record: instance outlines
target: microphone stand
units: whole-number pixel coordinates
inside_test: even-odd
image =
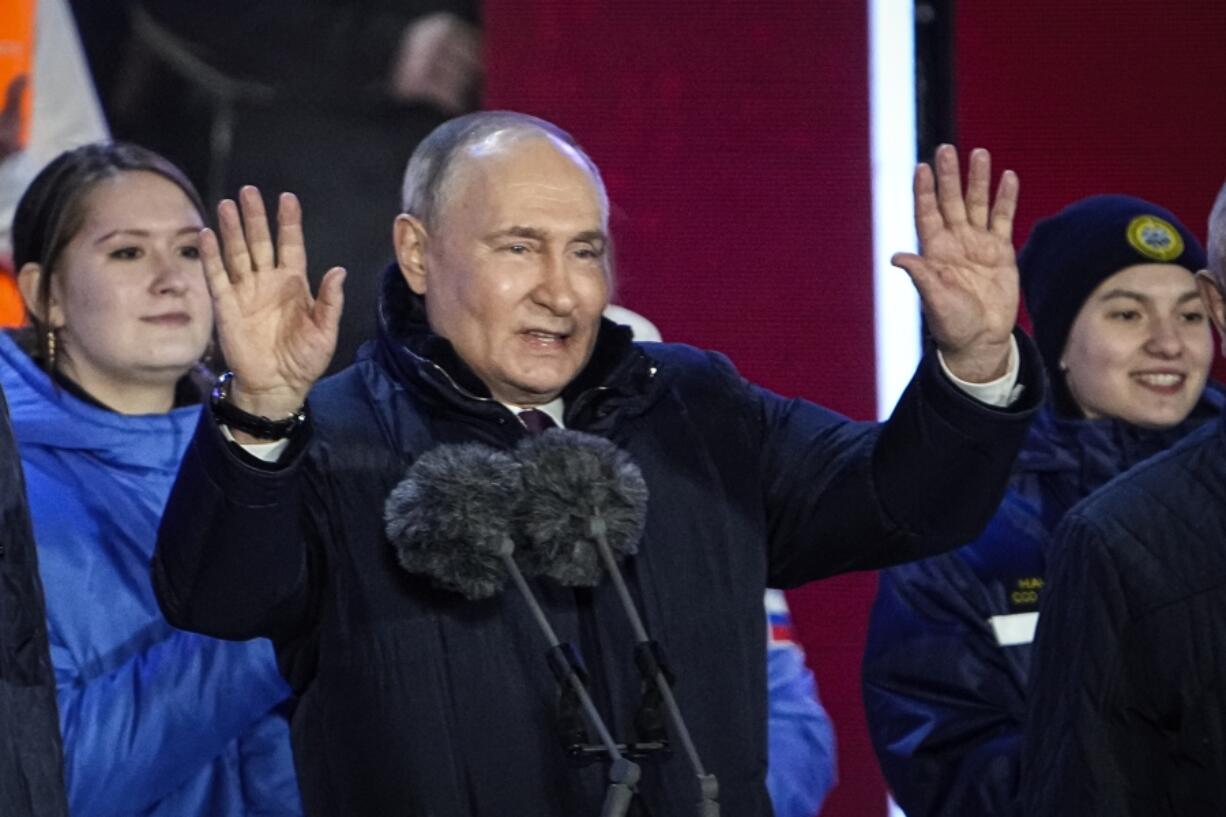
[[[666,710],[699,783],[700,799],[697,805],[699,817],[719,817],[718,784],[715,775],[705,772],[695,746],[675,700],[671,685],[661,664],[658,644],[649,638],[632,600],[619,567],[607,542],[607,527],[603,517],[595,516],[590,519],[589,531],[595,541],[602,560],[612,580],[636,638],[636,662],[647,680],[656,686],[665,705]]]
[[[504,566],[525,600],[550,646],[549,656],[551,669],[569,685],[578,698],[590,724],[596,731],[611,759],[609,782],[600,817],[625,817],[641,773],[639,766],[624,756],[612,737],[571,661],[573,654],[560,641],[530,589],[512,555],[508,552],[501,556]]]

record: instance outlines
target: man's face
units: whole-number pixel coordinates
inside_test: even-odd
[[[434,331],[447,339],[499,401],[523,406],[544,404],[555,398],[585,366],[593,350],[600,318],[608,297],[606,214],[597,184],[578,158],[550,138],[518,139],[492,148],[471,149],[452,170],[436,225],[424,241],[419,274],[405,270],[410,286],[425,297],[429,323]],[[401,249],[412,231],[398,221],[397,244]]]

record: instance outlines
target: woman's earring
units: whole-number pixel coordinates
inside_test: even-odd
[[[55,370],[56,356],[56,333],[54,328],[49,327],[46,331],[46,343],[47,365],[48,372]]]

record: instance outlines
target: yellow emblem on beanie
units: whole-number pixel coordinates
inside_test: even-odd
[[[1183,239],[1171,223],[1157,216],[1147,214],[1135,217],[1129,223],[1126,230],[1126,238],[1130,245],[1142,255],[1160,262],[1168,262],[1180,256],[1184,249]]]

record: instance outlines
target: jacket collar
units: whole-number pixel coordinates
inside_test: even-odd
[[[488,388],[459,356],[449,341],[431,331],[426,320],[424,299],[408,288],[394,263],[385,268],[379,301],[378,337],[370,354],[399,382],[417,387],[415,391],[426,400],[452,411],[490,417],[502,415],[507,410],[491,396]],[[657,365],[632,339],[631,329],[602,318],[591,360],[562,393],[567,427],[598,431],[615,406],[619,413],[644,408],[656,394]]]
[[[175,471],[196,426],[200,410],[198,405],[174,409],[164,414],[124,415],[80,399],[57,385],[18,345],[8,333],[0,333],[0,383],[7,397],[14,436],[22,445],[57,450],[86,452],[109,465]]]
[[[1090,420],[1071,417],[1061,413],[1049,401],[1037,415],[1018,460],[1018,469],[1022,471],[1097,473],[1099,481],[1103,481],[1168,448],[1195,429],[1221,414],[1226,401],[1221,387],[1210,381],[1198,403],[1184,421],[1170,428],[1148,429],[1117,419]]]

